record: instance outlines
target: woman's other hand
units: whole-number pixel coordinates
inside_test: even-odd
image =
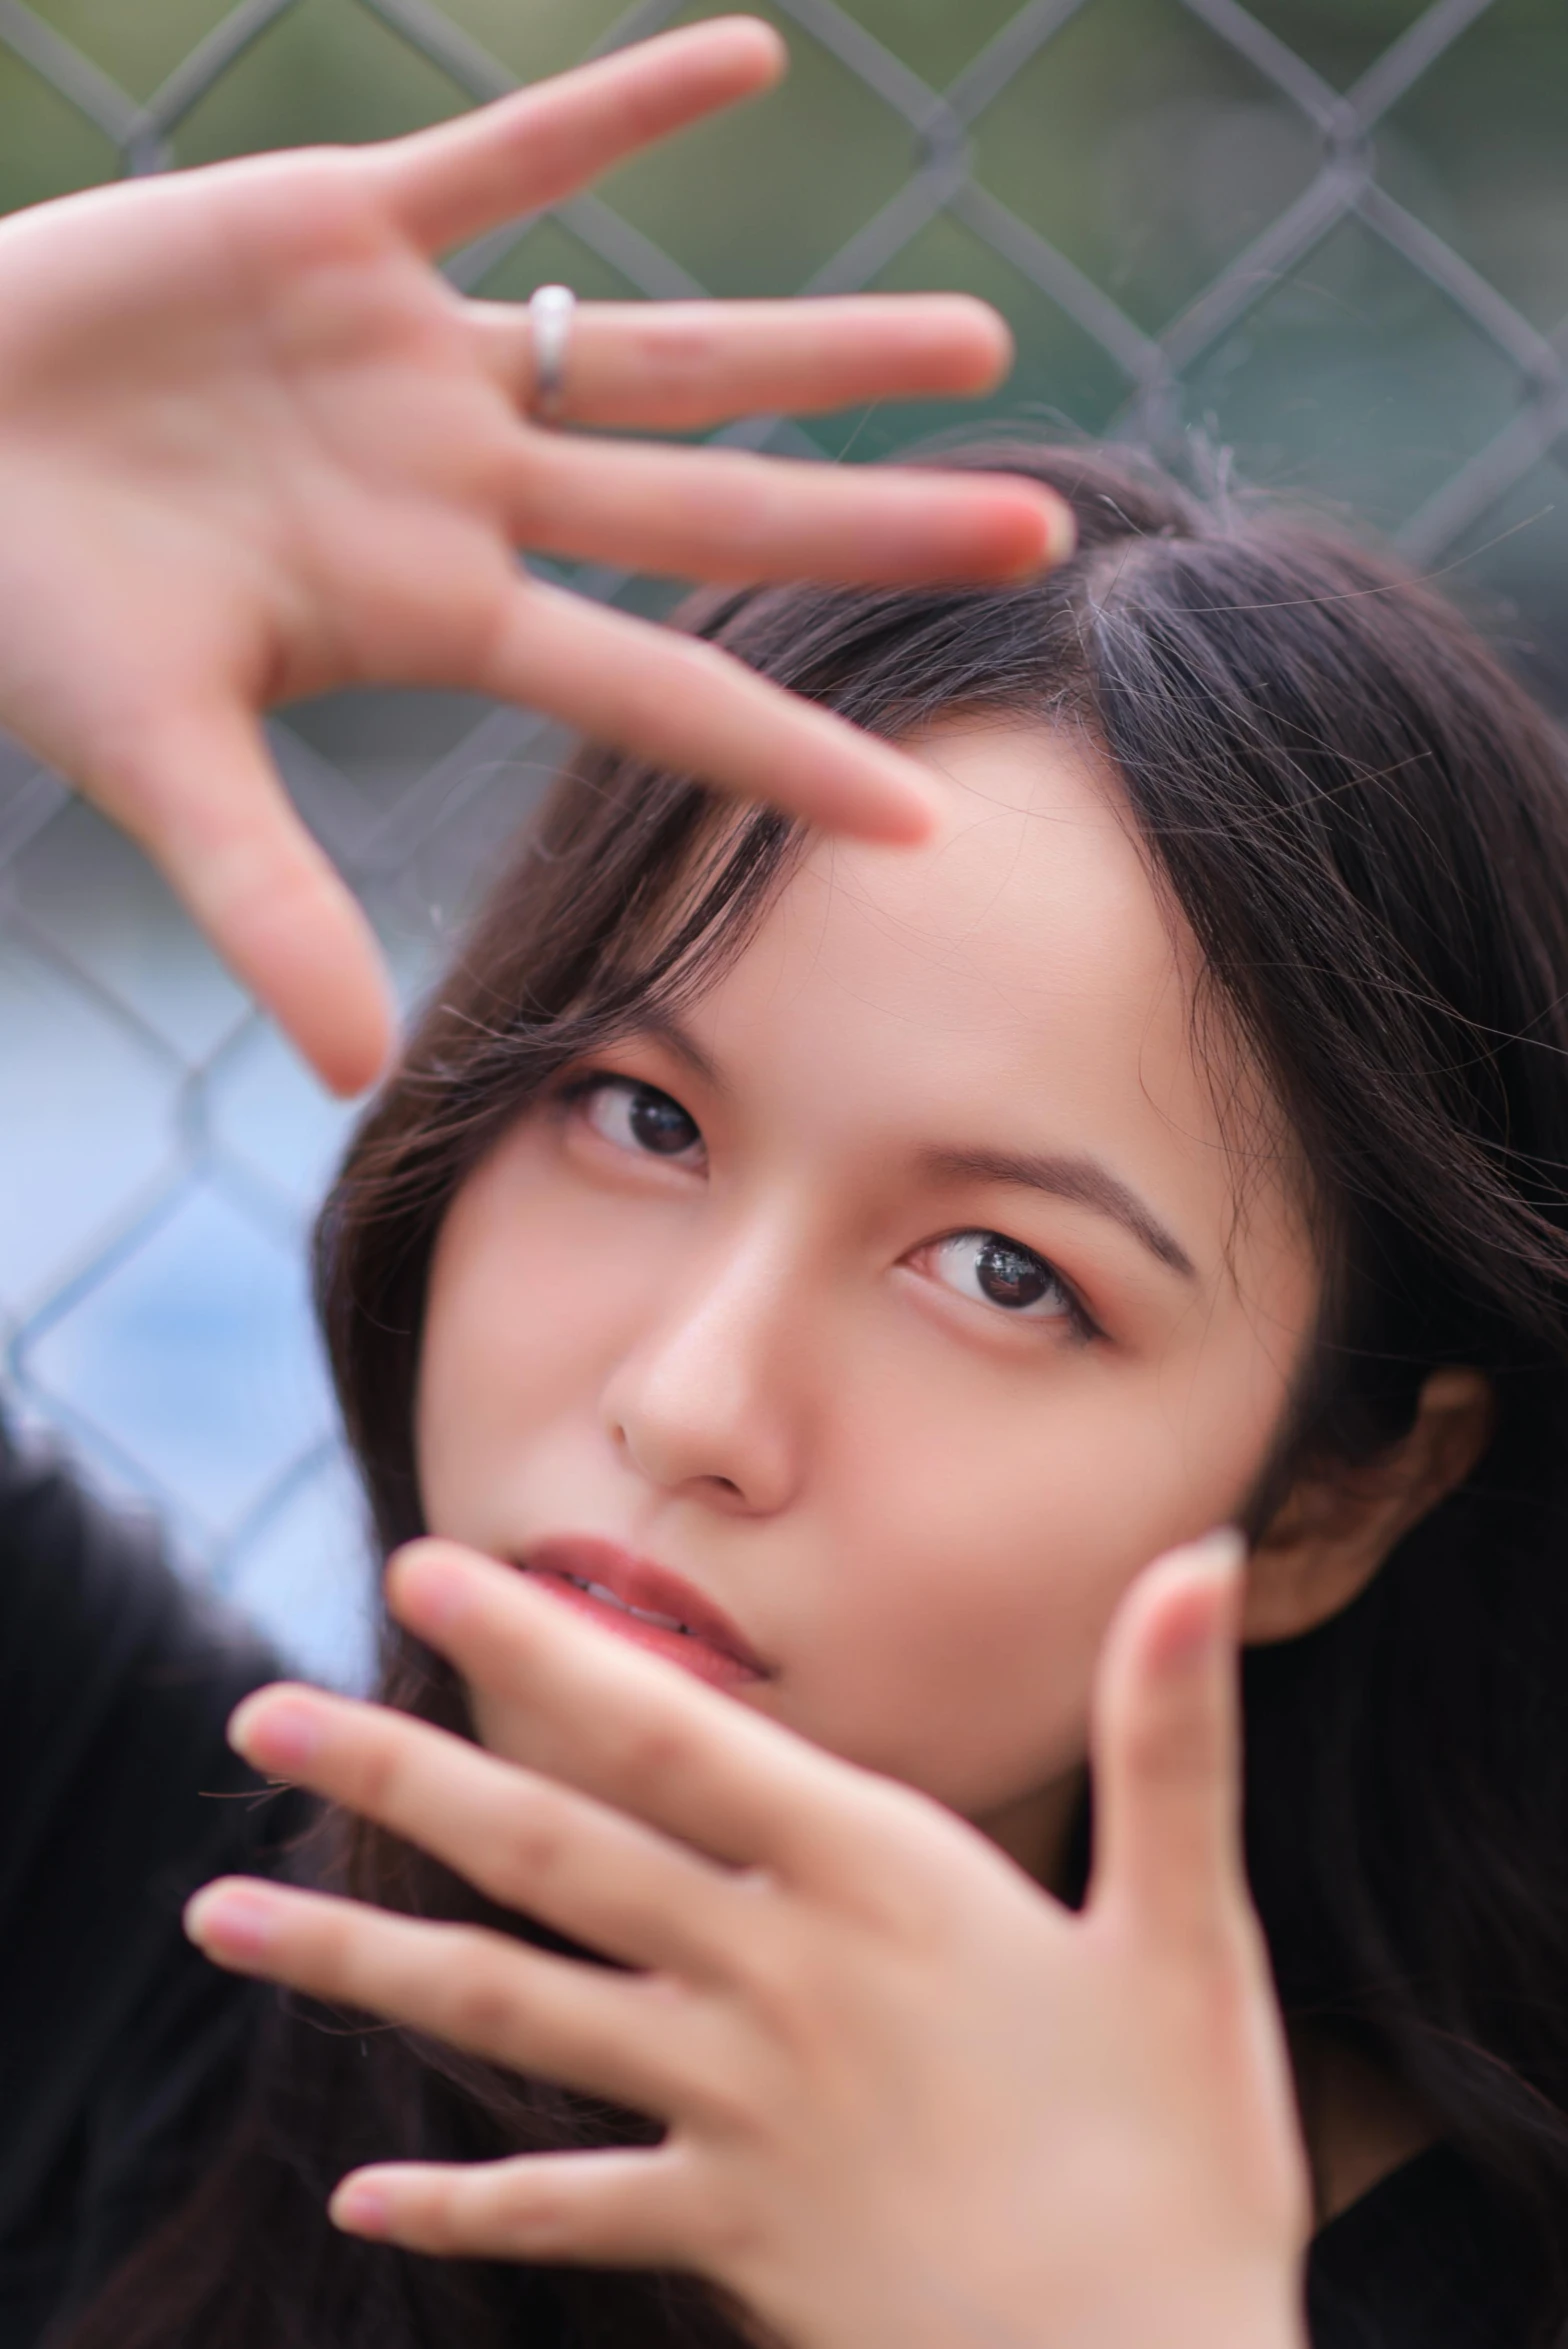
[[[269,704],[368,679],[468,688],[542,709],[591,735],[852,832],[917,835],[925,804],[917,773],[894,752],[755,679],[720,653],[524,578],[517,547],[708,579],[976,577],[1028,571],[1066,545],[1065,511],[1024,485],[786,464],[732,452],[575,439],[530,423],[527,312],[459,298],[430,259],[508,217],[557,201],[646,144],[773,82],[783,47],[762,23],[737,17],[670,34],[413,137],[367,148],[283,153],[80,195],[0,225],[0,719],[145,845],[228,961],[335,1089],[360,1088],[385,1060],[391,1023],[379,958],[360,909],[287,805],[257,723]],[[937,298],[582,308],[564,389],[569,422],[684,429],[757,409],[814,410],[887,395],[983,391],[1006,367],[1006,329],[978,302]]]
[[[1234,1633],[1237,1546],[1224,1539],[1161,1560],[1132,1587],[1109,1637],[1095,1696],[1095,1880],[1081,1914],[1061,1907],[966,1825],[924,1797],[840,1763],[740,1705],[589,1625],[512,1570],[435,1542],[404,1552],[389,1575],[394,1612],[456,1664],[504,1730],[504,1757],[394,1713],[296,1688],[261,1692],[236,1715],[235,1742],[253,1763],[352,1807],[441,1858],[489,1895],[631,1969],[577,1963],[474,1928],[399,1917],[341,1900],[234,1879],[197,1895],[190,1930],[218,1962],[405,2023],[498,2062],[643,2111],[668,2124],[658,2147],[520,2158],[467,2168],[397,2163],[359,2172],[340,2185],[333,2212],[342,2226],[431,2254],[694,2270],[726,2288],[793,2349],[1288,2349],[1304,2340],[1297,2285],[1309,2207],[1282,2036],[1239,1851]]]

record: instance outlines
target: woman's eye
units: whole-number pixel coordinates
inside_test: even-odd
[[[931,1261],[938,1277],[959,1293],[1022,1318],[1078,1320],[1077,1303],[1050,1264],[1033,1251],[995,1232],[967,1231],[938,1242],[931,1251]]]
[[[702,1150],[702,1136],[695,1122],[675,1099],[653,1086],[631,1080],[605,1079],[593,1082],[580,1097],[583,1114],[597,1133],[619,1148],[674,1160]]]

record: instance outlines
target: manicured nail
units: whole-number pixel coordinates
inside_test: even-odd
[[[318,1705],[308,1696],[263,1690],[244,1700],[231,1717],[227,1735],[232,1747],[256,1766],[285,1774],[306,1767],[320,1749],[325,1728]]]
[[[204,1950],[239,1957],[251,1957],[261,1955],[272,1942],[277,1914],[276,1904],[266,1890],[239,1884],[218,1884],[205,1887],[186,1904],[182,1921],[188,1937]]]
[[[384,2238],[388,2231],[390,2222],[389,2206],[384,2192],[370,2181],[350,2179],[340,2186],[329,2201],[328,2212],[331,2222],[344,2231],[371,2238]]]

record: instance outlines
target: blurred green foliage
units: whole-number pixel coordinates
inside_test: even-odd
[[[1291,98],[1177,0],[1085,0],[984,106],[972,126],[971,176],[1148,336],[1160,336],[1312,183],[1324,160],[1321,135]],[[1508,421],[1522,396],[1518,372],[1459,309],[1363,223],[1344,221],[1282,276],[1260,275],[1250,307],[1187,365],[1173,431],[1231,451],[1241,477],[1328,501],[1377,529],[1398,529]],[[601,190],[610,207],[699,283],[722,295],[799,291],[907,184],[922,155],[912,126],[836,54],[766,6],[788,35],[794,70],[779,92],[621,170]],[[1548,337],[1568,317],[1568,7],[1563,0],[1494,0],[1378,124],[1376,181]],[[293,0],[179,118],[170,145],[180,165],[300,141],[379,138],[449,114],[470,101],[458,83],[359,0]],[[997,304],[1014,325],[1020,361],[995,413],[1053,429],[1114,429],[1134,387],[1122,362],[966,220],[941,210],[914,231],[872,282],[885,287],[967,286]],[[1526,658],[1568,695],[1568,658],[1557,654],[1568,591],[1568,498],[1551,456],[1463,545],[1463,588],[1513,631]],[[230,15],[227,0],[33,0],[32,14],[141,103]],[[5,46],[0,26],[0,209],[37,201],[118,171],[115,145]],[[934,91],[951,85],[1013,20],[1019,0],[844,0],[842,13]],[[445,18],[520,80],[563,69],[607,36],[622,16],[621,0],[445,0]],[[1252,16],[1334,90],[1348,90],[1424,13],[1424,0],[1250,0]],[[565,223],[541,222],[495,268],[482,290],[512,298],[557,275],[598,296],[638,290]],[[833,454],[876,457],[961,413],[927,406],[812,421],[815,442]]]

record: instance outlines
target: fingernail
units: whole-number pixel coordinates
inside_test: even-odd
[[[342,2230],[371,2238],[383,2238],[389,2230],[390,2216],[387,2200],[382,2190],[369,2181],[349,2180],[339,2187],[329,2202],[328,2211],[331,2222]]]
[[[1239,1572],[1246,1559],[1247,1545],[1245,1537],[1238,1527],[1226,1525],[1214,1529],[1190,1545],[1184,1553],[1188,1561],[1216,1571]]]
[[[1040,500],[1039,515],[1044,524],[1042,540],[1022,558],[1013,576],[1021,580],[1034,579],[1047,574],[1067,562],[1077,551],[1078,535],[1076,518],[1070,505],[1052,493],[1045,493]]]
[[[276,1904],[264,1889],[235,1884],[222,1884],[204,1887],[186,1904],[182,1922],[188,1937],[203,1949],[241,1957],[262,1955],[272,1941],[276,1920]]]
[[[1046,564],[1053,566],[1064,563],[1076,553],[1078,545],[1078,532],[1077,519],[1071,506],[1062,499],[1058,512],[1050,518],[1050,546]]]
[[[866,835],[877,843],[893,846],[919,846],[930,840],[942,820],[944,803],[933,789],[900,778],[894,791],[878,804],[873,820],[865,826]]]
[[[1214,1605],[1208,1590],[1202,1590],[1202,1602],[1175,1607],[1163,1627],[1159,1649],[1168,1668],[1200,1663],[1228,1641],[1230,1622],[1230,1605]],[[1246,1554],[1245,1538],[1234,1528],[1224,1526],[1173,1553],[1173,1563],[1179,1562],[1183,1582],[1196,1569],[1203,1582],[1223,1574],[1228,1580],[1238,1575]],[[1190,1585],[1186,1594],[1190,1603],[1195,1594]]]
[[[232,1747],[253,1764],[285,1773],[306,1767],[320,1749],[325,1729],[317,1706],[308,1696],[279,1694],[268,1689],[244,1700],[230,1719],[227,1736]]]

